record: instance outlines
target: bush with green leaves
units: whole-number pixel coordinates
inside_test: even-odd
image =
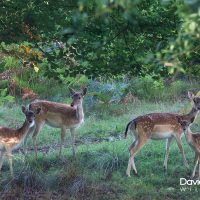
[[[7,95],[7,89],[6,88],[4,89],[0,89],[0,105],[2,105],[4,103],[10,103],[14,102],[14,97],[9,95]]]
[[[129,91],[140,99],[149,100],[147,101],[168,100],[172,100],[181,98],[186,96],[188,90],[192,90],[198,91],[198,82],[189,82],[185,80],[176,80],[169,84],[166,84],[162,78],[158,79],[153,79],[151,75],[147,75],[144,77],[134,77],[130,80],[128,90]]]
[[[132,78],[129,84],[129,88],[132,93],[133,94],[141,99],[141,98],[144,99],[150,100],[153,97],[159,94],[160,91],[164,88],[164,84],[162,79],[158,80],[154,80],[151,75],[147,75],[143,77],[136,77]]]
[[[100,102],[107,105],[112,102],[119,102],[127,87],[127,85],[125,82],[121,81],[121,82],[113,80],[108,81],[104,81],[90,80],[88,87],[89,93],[91,98],[90,99],[91,103],[90,105],[94,104],[96,102]]]

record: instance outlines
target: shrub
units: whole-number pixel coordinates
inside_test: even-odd
[[[8,103],[10,103],[14,101],[14,97],[9,95],[7,95],[7,89],[6,88],[4,89],[0,89],[0,105],[4,103],[10,102]]]
[[[172,100],[187,96],[186,95],[187,90],[193,90],[197,88],[198,88],[198,82],[192,83],[189,82],[184,80],[176,80],[169,85],[165,84],[163,79],[161,78],[155,81],[151,75],[147,75],[144,77],[133,77],[130,81],[129,85],[127,89],[129,91],[140,99],[148,100],[150,101],[165,100]]]
[[[159,95],[160,91],[162,91],[164,88],[164,84],[163,79],[156,80],[155,81],[151,75],[147,75],[144,77],[136,77],[132,78],[129,84],[128,90],[130,90],[133,94],[141,99],[151,100],[153,97],[153,99],[157,96]]]

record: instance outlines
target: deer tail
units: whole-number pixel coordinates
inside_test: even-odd
[[[130,127],[131,123],[134,123],[135,128],[136,126],[135,120],[133,120],[129,122],[126,127],[124,134],[125,138],[127,137],[127,133],[129,129],[129,125]]]

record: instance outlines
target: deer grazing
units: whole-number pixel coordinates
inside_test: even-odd
[[[32,137],[36,158],[37,156],[37,146],[36,139],[37,135],[45,123],[50,126],[53,127],[62,129],[61,130],[61,139],[59,155],[61,155],[62,147],[64,143],[64,139],[66,131],[66,129],[70,129],[72,140],[72,151],[74,156],[75,154],[75,140],[76,128],[80,126],[81,123],[83,123],[84,119],[83,104],[82,106],[83,99],[86,94],[87,90],[87,88],[82,89],[81,92],[76,92],[72,89],[70,88],[69,90],[73,101],[72,101],[71,105],[60,103],[41,100],[37,100],[33,102],[29,105],[29,109],[33,111],[34,112],[36,112],[38,108],[41,108],[41,112],[35,117],[35,125],[26,136],[24,140],[24,149],[26,153],[27,151],[27,144],[26,146],[28,136],[32,131],[33,133]]]
[[[180,117],[177,116],[177,120],[178,122],[181,126],[185,135],[187,143],[188,143],[195,153],[195,164],[191,177],[193,178],[195,175],[197,165],[199,164],[199,169],[198,178],[200,178],[200,132],[198,133],[193,134],[191,130],[190,129],[190,124],[194,122],[193,121],[194,119],[189,120],[185,120]]]
[[[125,132],[125,138],[129,129],[132,131],[135,138],[134,142],[131,145],[129,149],[130,155],[127,169],[126,174],[130,176],[131,167],[137,175],[137,170],[135,165],[134,158],[137,152],[146,144],[149,139],[159,140],[160,139],[167,139],[165,156],[164,163],[164,168],[167,169],[167,165],[170,147],[171,144],[175,137],[178,146],[183,158],[183,162],[186,167],[188,167],[188,165],[182,145],[181,140],[182,132],[183,132],[181,127],[177,120],[177,116],[181,116],[184,120],[190,120],[196,117],[200,109],[200,97],[196,96],[192,93],[188,91],[188,97],[193,101],[193,105],[192,109],[188,114],[184,115],[180,115],[173,113],[151,113],[146,115],[140,116],[134,119],[128,123]]]
[[[0,162],[0,171],[1,169],[3,164],[5,153],[7,151],[9,164],[11,175],[13,176],[12,157],[12,150],[17,147],[17,146],[22,140],[32,126],[34,126],[34,120],[35,116],[34,112],[27,110],[23,105],[22,107],[22,112],[25,114],[26,118],[21,128],[17,129],[17,130],[5,127],[0,127],[0,147],[1,151]],[[41,112],[40,111],[39,107],[37,112]]]

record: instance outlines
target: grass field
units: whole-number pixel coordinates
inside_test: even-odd
[[[153,103],[142,102],[137,106],[129,106],[126,112],[123,114],[115,116],[115,114],[111,115],[105,113],[104,117],[98,115],[98,110],[88,112],[85,118],[85,122],[77,131],[76,143],[77,149],[76,159],[72,155],[70,144],[70,133],[66,134],[65,145],[62,156],[58,158],[60,137],[60,130],[45,126],[38,136],[38,144],[40,151],[37,161],[34,155],[31,136],[28,141],[29,149],[27,157],[18,149],[13,155],[14,161],[13,160],[15,179],[10,178],[9,166],[6,158],[0,176],[0,183],[1,199],[103,199],[145,199],[149,200],[160,199],[200,199],[200,186],[191,187],[187,186],[184,191],[181,191],[180,184],[180,178],[184,178],[189,179],[193,166],[194,155],[191,149],[186,143],[184,135],[182,138],[187,159],[189,161],[190,169],[186,169],[183,165],[181,155],[175,142],[173,144],[170,153],[167,172],[164,171],[163,165],[165,145],[165,141],[149,141],[137,155],[135,161],[140,176],[135,176],[132,171],[132,177],[128,178],[125,174],[128,161],[128,148],[132,141],[132,137],[130,133],[128,139],[123,139],[123,134],[125,127],[129,120],[136,116],[151,112],[178,112],[183,109],[189,103],[185,102]],[[17,127],[23,122],[23,116],[19,104],[11,107],[5,106],[0,108],[0,126]],[[192,127],[192,130],[200,130],[196,122]]]

